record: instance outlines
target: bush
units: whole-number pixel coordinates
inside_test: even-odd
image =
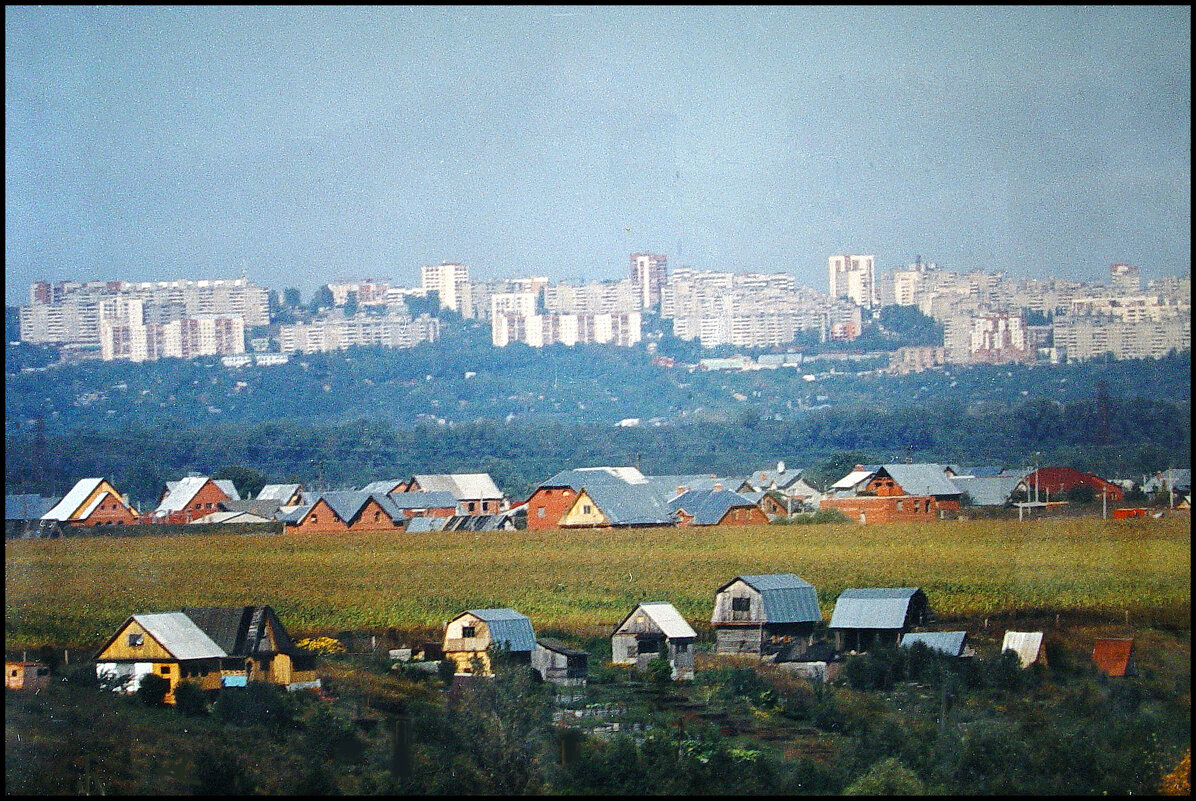
[[[843,790],[843,795],[922,795],[926,792],[924,784],[910,769],[906,767],[895,757],[890,757],[874,764],[869,771]]]
[[[672,683],[672,667],[668,660],[663,658],[657,658],[648,662],[643,675],[648,684],[659,688],[666,687]]]
[[[136,693],[140,701],[148,706],[162,706],[166,695],[170,689],[170,681],[152,673],[148,673],[141,676]]]
[[[194,681],[183,681],[175,689],[176,710],[187,716],[198,716],[207,714],[207,703],[204,691]]]
[[[843,674],[849,685],[856,690],[889,690],[896,682],[904,679],[906,671],[906,654],[902,648],[876,648],[864,654],[848,658],[843,669]]]

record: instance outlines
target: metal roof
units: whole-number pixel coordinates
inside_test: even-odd
[[[219,488],[232,500],[240,500],[239,494],[232,480],[226,479],[213,479],[213,483]]]
[[[960,656],[963,652],[966,636],[966,631],[947,631],[945,632],[913,632],[905,634],[901,641],[901,646],[908,648],[919,642],[936,651],[952,656]]]
[[[576,491],[585,486],[600,482],[618,482],[626,484],[644,484],[647,480],[639,470],[633,467],[588,467],[562,470],[547,480],[541,483],[538,487],[559,487],[568,486]]]
[[[1017,475],[1002,475],[981,477],[957,477],[950,479],[961,493],[967,492],[973,506],[1004,506],[1009,500],[1011,495],[1021,480]]]
[[[637,611],[642,611],[661,631],[668,639],[696,638],[696,632],[671,603],[665,602],[646,602],[638,604],[620,623],[615,629],[616,634],[627,621],[631,619]]]
[[[6,520],[33,520],[41,518],[56,505],[59,499],[55,498],[48,498],[35,494],[5,495],[5,510]]]
[[[417,491],[415,492],[399,492],[391,493],[386,496],[398,509],[451,509],[456,510],[458,506],[457,497],[448,491]]]
[[[379,492],[388,494],[395,490],[396,487],[403,483],[403,479],[391,479],[387,480],[379,480],[371,482],[362,487],[360,491],[367,492]]]
[[[536,638],[529,618],[509,608],[499,608],[497,609],[472,609],[467,611],[487,624],[492,643],[505,645],[512,651],[534,651]]]
[[[836,602],[828,628],[899,629],[904,627],[910,602],[920,588],[858,588],[843,590]]]
[[[288,509],[290,511],[285,511],[281,507],[275,519],[281,522],[288,523],[298,523],[303,520],[315,504],[314,501]]]
[[[299,651],[270,606],[240,606],[236,607],[197,607],[185,608],[181,611],[230,656],[242,656],[279,653],[295,653]],[[273,629],[276,639],[273,644],[267,634],[268,627]]]
[[[817,593],[812,584],[792,574],[761,574],[759,575],[740,575],[720,587],[717,592],[721,592],[738,580],[742,580],[761,594],[764,611],[765,623],[775,623],[822,622],[822,617],[818,604]]]
[[[1022,668],[1028,667],[1038,659],[1043,640],[1043,632],[1024,632],[1006,631],[1001,648],[1002,652],[1009,650],[1014,651],[1017,655]]]
[[[661,498],[659,489],[647,484],[623,484],[619,482],[601,482],[584,486],[585,492],[612,525],[670,525],[673,521],[667,502]]]
[[[72,519],[86,500],[100,485],[105,480],[101,477],[80,479],[61,500],[43,515],[41,519],[64,521]]]
[[[177,512],[183,510],[186,506],[210,479],[206,476],[187,476],[180,480],[166,483],[167,493],[154,511],[159,512]],[[234,493],[230,498],[239,499]]]
[[[1111,677],[1117,677],[1132,675],[1135,671],[1132,658],[1134,639],[1099,638],[1094,641],[1093,660],[1100,671]]]
[[[792,468],[783,471],[769,470],[758,470],[752,473],[746,478],[747,482],[758,489],[781,488],[786,488],[799,480],[804,473],[804,469]]]
[[[292,484],[267,484],[262,487],[257,496],[256,500],[274,500],[281,503],[287,501],[296,493],[300,491],[301,485],[297,483]]]
[[[876,472],[876,469],[865,469],[861,470],[854,470],[833,484],[831,490],[845,490],[854,488],[855,486],[869,478]]]
[[[755,502],[741,494],[727,489],[695,489],[682,493],[668,502],[669,511],[675,513],[682,510],[694,517],[693,523],[699,525],[717,525],[731,508],[749,506],[754,508]]]
[[[543,637],[536,641],[537,645],[544,648],[566,656],[583,656],[588,657],[588,652],[575,648],[555,639]]]
[[[184,612],[169,612],[165,613],[143,614],[134,615],[131,617],[174,657],[180,660],[220,657],[227,656],[226,652],[201,629]]]
[[[446,517],[438,517],[418,516],[408,519],[406,526],[406,531],[410,533],[428,533],[434,531],[440,531],[444,529],[450,518]]]
[[[500,499],[504,497],[488,473],[459,473],[455,474],[418,474],[413,477],[422,491],[443,491],[452,493],[456,499]]]
[[[931,463],[923,463],[911,464],[895,463],[882,465],[882,469],[909,495],[959,495],[960,491],[945,474],[945,469],[943,465]]]

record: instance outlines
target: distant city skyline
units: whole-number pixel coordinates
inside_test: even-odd
[[[995,8],[569,7],[259,8],[8,8],[6,16],[6,304],[26,303],[31,281],[248,277],[260,286],[304,292],[338,279],[376,277],[418,287],[421,267],[449,261],[468,265],[473,281],[542,274],[554,282],[626,278],[630,253],[662,253],[672,268],[793,273],[799,284],[826,291],[828,257],[874,253],[877,274],[922,258],[952,271],[1003,271],[1012,276],[1107,281],[1114,262],[1139,266],[1143,281],[1190,273],[1190,9],[1186,7]]]

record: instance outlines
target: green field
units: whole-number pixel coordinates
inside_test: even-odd
[[[101,643],[129,614],[172,610],[191,605],[270,604],[294,635],[325,634],[352,629],[432,629],[464,609],[510,606],[528,615],[536,627],[592,636],[613,625],[639,600],[669,600],[702,631],[717,587],[738,574],[792,572],[815,584],[827,620],[841,589],[864,586],[920,586],[941,620],[990,615],[1084,614],[1136,624],[1190,628],[1190,519],[1179,517],[1133,521],[1069,520],[911,524],[768,526],[743,528],[405,534],[145,537],[7,541],[5,576],[5,644],[8,649],[50,644],[85,648]]]

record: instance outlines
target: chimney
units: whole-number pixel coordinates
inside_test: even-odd
[[[677,495],[680,495],[684,493],[688,490],[688,488],[684,486],[679,486],[681,487],[677,487]]]
[[[720,491],[723,489],[723,485],[720,483],[716,483],[713,487],[714,492],[715,491]]]

